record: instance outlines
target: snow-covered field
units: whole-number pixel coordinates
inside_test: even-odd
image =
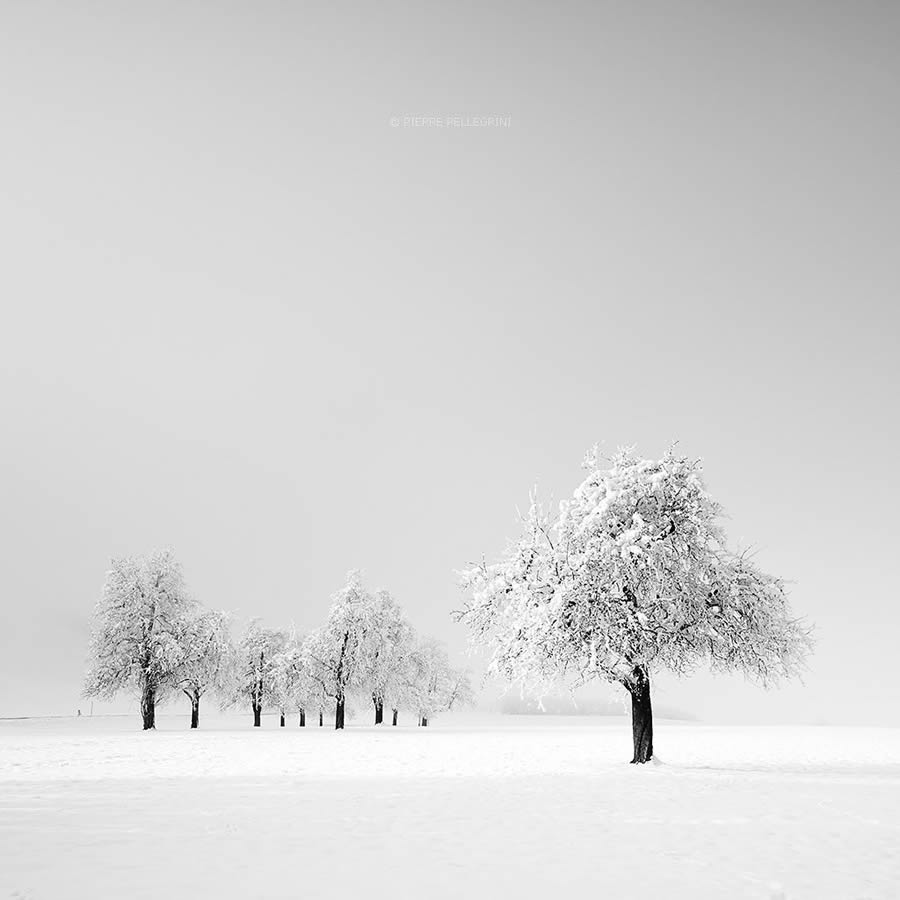
[[[271,716],[255,731],[246,717],[206,717],[200,731],[187,731],[185,716],[162,716],[156,733],[141,733],[132,717],[0,722],[0,898],[241,898],[404,897],[447,898],[578,896],[621,898],[891,898],[900,896],[900,729],[716,727],[658,721],[655,738],[662,764],[629,767],[630,735],[626,719],[446,716],[428,728],[350,725],[344,733],[317,727],[279,729]]]

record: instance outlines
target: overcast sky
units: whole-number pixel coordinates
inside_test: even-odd
[[[659,679],[656,700],[713,721],[900,722],[897,674],[897,337],[900,278],[900,9],[892,4],[366,3],[47,3],[0,0],[0,405],[0,571],[0,715],[67,713],[77,707],[90,618],[110,557],[172,546],[198,599],[276,625],[315,626],[350,567],[394,593],[420,629],[442,638],[461,660],[467,636],[448,614],[462,602],[454,573],[472,559],[501,552],[533,482],[559,499],[579,484],[583,452],[596,441],[659,456],[671,441],[705,460],[708,488],[727,508],[732,543],[757,548],[761,566],[792,581],[793,606],[816,623],[818,646],[805,684],[765,693],[736,678]],[[403,127],[405,117],[504,116],[503,127]]]

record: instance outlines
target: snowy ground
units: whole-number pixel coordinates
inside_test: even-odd
[[[185,730],[186,718],[162,716],[158,732],[143,734],[131,718],[0,722],[0,897],[7,898],[323,898],[327,897],[520,898],[569,895],[618,898],[891,898],[900,896],[900,729],[734,728],[658,722],[656,739],[661,765],[629,767],[629,724],[623,719],[445,717],[427,729],[351,726],[343,733],[317,727],[280,729],[271,717],[256,731],[245,718],[207,718],[199,732]]]

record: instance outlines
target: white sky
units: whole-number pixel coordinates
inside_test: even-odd
[[[582,453],[597,440],[658,455],[672,439],[706,460],[708,486],[729,511],[732,541],[757,547],[762,567],[792,580],[795,609],[816,622],[819,644],[806,685],[765,693],[728,677],[660,681],[656,701],[717,721],[900,721],[894,654],[899,618],[892,575],[897,554],[896,410],[900,213],[900,10],[887,4],[696,5],[569,4],[48,4],[0,0],[0,409],[0,572],[0,715],[70,712],[77,704],[90,613],[110,557],[173,545],[199,600],[278,624],[314,626],[350,567],[394,592],[416,623],[461,654],[466,635],[447,615],[462,602],[453,570],[501,550],[534,481],[559,498],[579,483]],[[390,116],[509,115],[509,128],[391,128]]]

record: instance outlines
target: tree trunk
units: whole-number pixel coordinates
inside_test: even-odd
[[[196,692],[191,697],[191,729],[195,729],[198,728],[199,722],[199,714],[200,694]]]
[[[373,697],[375,709],[375,724],[378,725],[383,723],[383,700],[381,700]]]
[[[305,709],[300,709],[299,714],[299,727],[305,727],[306,723]]]
[[[421,725],[426,728],[428,724],[428,720],[427,716],[423,716],[421,720]]]
[[[324,711],[320,710],[319,717],[319,727],[323,727],[323,712]]]
[[[143,687],[141,699],[141,711],[143,726],[143,730],[155,729],[155,691],[150,685],[145,683]]]
[[[280,716],[280,727],[285,727],[285,715],[283,711]]]
[[[340,729],[344,729],[345,707],[345,698],[340,698],[336,703],[335,728],[336,730]]]
[[[262,708],[261,703],[253,702],[252,704],[254,723],[254,727],[261,727],[261,714]]]
[[[642,764],[650,761],[653,756],[653,728],[650,681],[646,667],[639,666],[634,668],[632,681],[628,685],[632,703],[633,758],[630,763],[637,764]]]
[[[397,726],[398,718],[398,710],[393,708],[392,713],[392,724],[393,726]]]

